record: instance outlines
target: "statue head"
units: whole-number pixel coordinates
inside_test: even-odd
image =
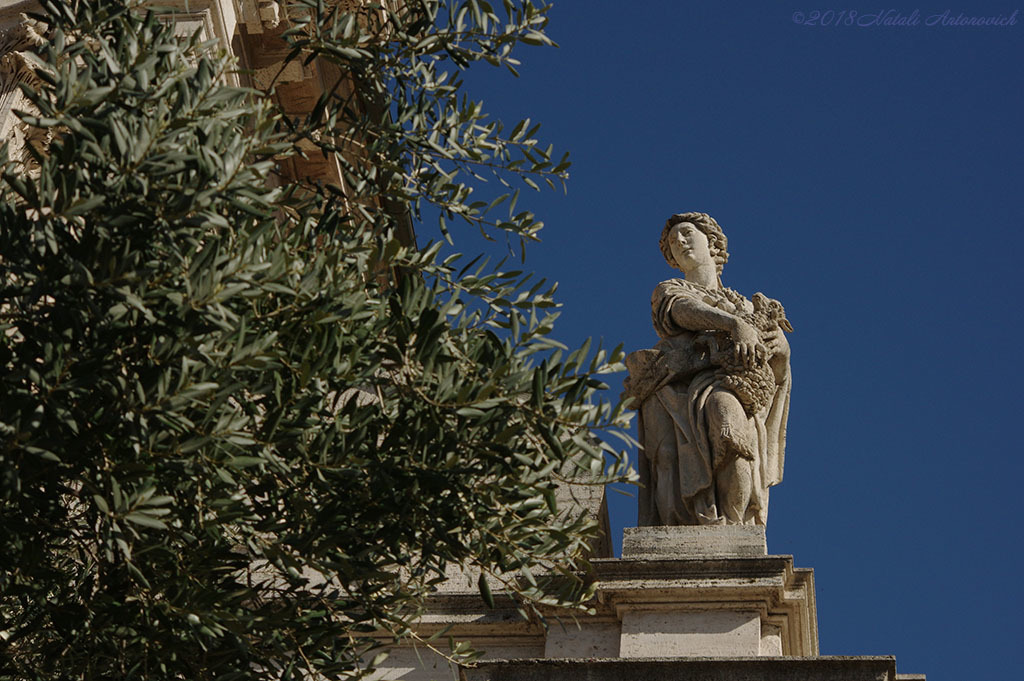
[[[675,261],[672,255],[669,242],[669,236],[672,229],[675,225],[686,222],[692,224],[707,236],[710,254],[715,263],[717,273],[720,275],[728,259],[727,244],[727,239],[718,223],[706,213],[688,212],[686,213],[676,214],[669,218],[661,234],[659,245],[661,252],[670,266],[679,270],[679,266]]]

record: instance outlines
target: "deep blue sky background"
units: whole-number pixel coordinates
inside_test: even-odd
[[[822,654],[896,654],[900,672],[926,673],[931,681],[1018,678],[1024,598],[1021,489],[1024,471],[1020,433],[1024,319],[1019,261],[1024,254],[1024,132],[1024,15],[1010,27],[925,27],[927,16],[949,10],[975,15],[1009,14],[1023,5],[1002,2],[890,4],[907,15],[919,8],[922,24],[916,27],[812,27],[794,23],[793,13],[847,7],[868,15],[879,10],[865,5],[824,6],[807,3],[562,0],[553,8],[548,32],[562,49],[525,49],[519,80],[492,70],[470,73],[469,89],[495,116],[511,124],[525,115],[543,123],[541,138],[571,152],[574,162],[568,193],[525,194],[519,202],[544,220],[543,243],[528,249],[527,266],[559,282],[564,311],[555,335],[570,344],[592,335],[633,350],[654,344],[648,299],[656,283],[672,275],[657,249],[659,232],[669,214],[692,210],[708,212],[724,226],[731,256],[723,281],[748,296],[758,290],[783,301],[792,324],[794,386],[784,483],[773,490],[768,536],[770,553],[794,555],[797,566],[815,568]],[[611,495],[615,540],[636,521],[635,500]]]

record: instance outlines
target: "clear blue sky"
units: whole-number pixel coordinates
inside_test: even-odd
[[[655,283],[672,275],[656,247],[660,229],[671,213],[694,210],[711,213],[731,240],[724,282],[749,296],[757,290],[782,301],[796,330],[792,336],[794,384],[784,482],[773,490],[768,549],[816,572],[821,649],[824,654],[896,654],[900,672],[927,673],[931,681],[1018,678],[1024,586],[1021,517],[1024,459],[1020,433],[1024,319],[1018,261],[1024,254],[1024,132],[1024,14],[1007,27],[926,26],[934,14],[1009,15],[1020,6],[1003,2],[892,4],[882,8],[920,14],[918,26],[809,26],[793,21],[829,7],[807,3],[560,0],[552,11],[549,32],[561,49],[526,49],[519,80],[491,71],[470,74],[470,90],[497,117],[512,123],[525,115],[543,123],[541,137],[574,158],[568,194],[538,193],[520,199],[546,222],[542,244],[528,250],[527,266],[559,282],[564,311],[555,335],[572,344],[592,335],[633,350],[654,344],[648,300]],[[612,499],[614,534],[636,522],[635,499]],[[862,17],[879,9],[852,3]]]

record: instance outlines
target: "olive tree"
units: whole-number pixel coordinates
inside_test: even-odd
[[[459,72],[479,62],[513,69],[515,45],[544,43],[545,9],[528,0],[407,1],[397,8],[300,0],[288,6],[290,59],[331,62],[355,88],[328,88],[307,117],[287,118],[266,93],[227,85],[236,64],[215,46],[175,34],[172,20],[131,0],[43,0],[36,31],[45,39],[30,50],[36,84],[23,88],[31,105],[18,116],[48,144],[29,144],[27,161],[4,155],[0,183],[0,678],[294,679],[343,678],[363,673],[381,633],[410,637],[426,597],[452,565],[479,569],[482,599],[501,588],[516,597],[526,615],[539,604],[584,608],[589,586],[581,575],[596,522],[560,507],[553,492],[561,480],[585,474],[593,485],[629,478],[624,457],[601,432],[628,440],[622,407],[601,398],[601,374],[618,369],[619,352],[563,349],[551,336],[557,308],[550,284],[453,251],[462,225],[514,243],[534,240],[541,223],[516,207],[520,188],[563,182],[568,164],[540,145],[526,123],[504,128],[464,94]],[[337,186],[281,177],[281,161],[301,152],[336,157],[345,175]],[[400,233],[404,221],[437,218],[448,241],[418,245]]]

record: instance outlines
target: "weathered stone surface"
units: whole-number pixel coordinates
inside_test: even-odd
[[[818,654],[818,643],[813,571],[793,568],[791,556],[767,556],[762,558],[651,559],[594,560],[594,575],[598,582],[598,600],[603,608],[612,608],[625,626],[627,613],[656,611],[681,613],[720,612],[757,612],[761,628],[759,637],[763,644],[752,654],[763,655],[813,656]],[[752,644],[735,650],[731,655],[748,655],[755,648]]]
[[[765,527],[756,525],[720,525],[716,526],[656,526],[625,528],[624,532],[622,554],[623,559],[649,559],[653,558],[670,559],[740,557],[762,557],[767,555]]]
[[[818,657],[814,658],[719,658],[607,660],[576,659],[495,661],[480,663],[477,667],[461,669],[460,681],[624,681],[628,680],[665,681],[896,681],[896,666],[894,657]]]
[[[594,615],[546,610],[547,628],[538,620],[523,620],[516,611],[516,602],[504,593],[495,593],[495,609],[486,608],[473,582],[462,575],[459,588],[432,595],[416,631],[425,638],[440,631],[458,641],[470,641],[489,661],[498,658],[609,658],[672,657],[682,660],[711,655],[760,657],[811,656],[818,654],[817,630],[812,570],[794,569],[791,557],[781,556],[668,559],[593,559],[591,577],[597,581],[597,596],[591,603]],[[420,644],[414,649],[409,643],[396,648],[381,677],[415,681],[444,677],[448,662]],[[720,528],[646,528],[651,529],[724,529]]]
[[[665,280],[656,287],[651,302],[655,330],[660,339],[655,348],[640,350],[625,358],[629,374],[624,395],[632,398],[639,412],[640,460],[639,525],[765,525],[767,517],[769,488],[782,480],[790,389],[789,346],[784,332],[793,330],[780,303],[759,293],[749,299],[721,284],[721,270],[728,258],[726,237],[715,220],[703,212],[672,215],[662,233],[660,247],[669,265],[682,271],[686,278]]]
[[[759,613],[755,611],[735,611],[724,609],[716,609],[689,611],[664,609],[655,611],[643,610],[626,611],[623,615],[620,649],[620,658],[725,656],[759,656],[761,638]]]
[[[577,474],[575,481],[559,485],[556,491],[556,502],[559,510],[569,508],[574,509],[574,514],[582,516],[586,515],[597,520],[600,532],[590,546],[589,558],[610,558],[614,556],[610,533],[610,526],[606,495],[606,489],[604,485],[587,484],[585,479]]]
[[[447,647],[446,639],[434,642],[436,649],[426,644],[400,647],[391,650],[385,664],[368,677],[367,681],[449,681],[458,678],[458,667],[446,657]],[[516,637],[511,636],[498,638],[482,638],[475,642],[478,650],[486,650],[492,659],[506,659],[541,658],[544,652],[542,647],[538,646],[535,641],[523,641]]]
[[[782,636],[781,627],[775,624],[761,622],[761,638],[759,654],[762,656],[783,656],[783,651]]]
[[[619,658],[621,627],[621,623],[616,619],[602,621],[595,618],[586,617],[573,619],[563,618],[550,622],[546,635],[544,658]]]

